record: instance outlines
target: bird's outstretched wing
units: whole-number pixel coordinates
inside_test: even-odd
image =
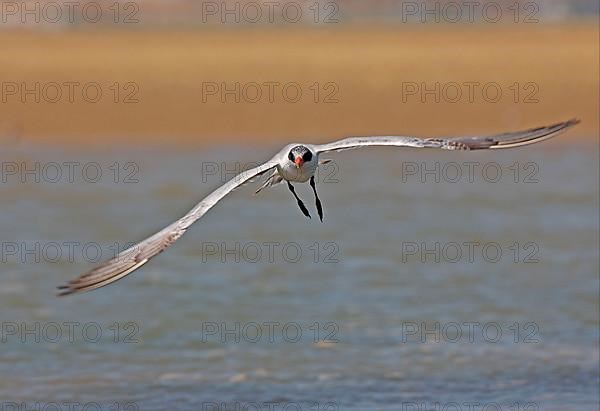
[[[228,194],[251,179],[277,167],[277,162],[274,158],[262,165],[241,173],[214,191],[200,202],[184,216],[159,232],[120,253],[112,259],[107,261],[99,266],[62,286],[58,287],[60,296],[89,291],[105,286],[122,278],[134,271],[163,251],[181,237],[189,227]]]
[[[441,138],[423,138],[404,136],[351,137],[326,144],[313,146],[318,153],[343,150],[369,146],[390,146],[424,148],[434,148],[452,150],[467,150],[500,149],[518,147],[536,143],[553,137],[565,131],[579,123],[578,119],[572,119],[567,121],[548,126],[540,127],[518,132],[512,132],[486,136],[455,137]]]

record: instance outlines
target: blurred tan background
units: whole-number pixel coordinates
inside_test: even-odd
[[[418,13],[407,16],[416,21],[407,21],[406,10],[385,26],[370,20],[353,22],[340,4],[335,24],[250,23],[242,13],[240,22],[200,9],[193,26],[155,24],[164,9],[181,18],[191,11],[178,3],[181,9],[155,2],[163,8],[121,9],[132,14],[139,23],[93,25],[80,22],[75,29],[68,25],[44,24],[43,8],[39,10],[43,24],[19,24],[20,10],[1,16],[6,21],[0,33],[0,81],[0,139],[58,144],[111,145],[121,144],[187,144],[191,145],[254,142],[321,141],[347,135],[380,134],[436,135],[492,132],[536,126],[573,117],[584,120],[574,135],[597,140],[599,125],[599,37],[597,20],[588,15],[547,18],[552,5],[534,15],[538,22],[515,22],[512,14],[496,24],[487,21],[450,23],[440,8],[441,23],[426,21]]]

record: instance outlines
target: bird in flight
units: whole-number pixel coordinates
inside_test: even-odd
[[[572,119],[567,121],[548,126],[540,127],[518,132],[511,132],[487,136],[454,137],[448,138],[422,138],[403,136],[352,137],[321,145],[303,144],[289,144],[264,164],[243,172],[230,180],[207,196],[185,215],[164,229],[122,252],[97,267],[62,286],[58,287],[60,296],[89,291],[111,284],[136,270],[170,246],[184,234],[188,228],[233,190],[256,177],[272,172],[258,191],[285,181],[303,214],[310,219],[311,215],[303,202],[296,193],[292,183],[309,183],[314,193],[317,212],[323,222],[323,207],[317,193],[314,176],[319,165],[324,164],[330,160],[319,161],[319,156],[324,153],[373,146],[387,146],[453,150],[491,150],[512,148],[530,145],[553,137],[578,124],[580,120]]]

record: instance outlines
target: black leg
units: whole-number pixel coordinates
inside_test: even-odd
[[[310,184],[313,190],[316,200],[316,205],[319,217],[321,222],[323,222],[323,212],[322,205],[317,193],[314,179],[313,175],[310,180]]]
[[[299,198],[296,193],[294,188],[291,183],[287,180],[288,187],[289,189],[292,193],[297,201],[299,207],[303,213],[306,217],[311,218],[310,214],[304,204]]]

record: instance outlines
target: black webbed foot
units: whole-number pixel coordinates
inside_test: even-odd
[[[315,195],[316,202],[316,206],[320,220],[322,223],[323,221],[323,212],[322,205],[317,193],[314,179],[313,175],[310,180],[310,184],[312,188]]]
[[[292,184],[288,181],[287,183],[289,189],[292,193],[297,201],[297,203],[302,212],[306,217],[311,218],[311,216],[308,210],[300,198],[298,197]]]

